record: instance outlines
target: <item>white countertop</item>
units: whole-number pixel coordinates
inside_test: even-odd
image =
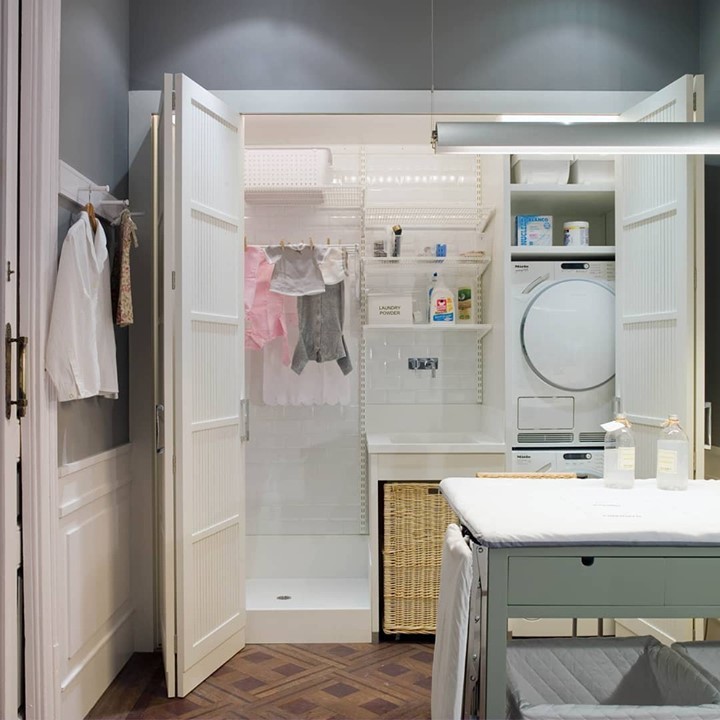
[[[609,489],[598,479],[446,478],[440,484],[442,493],[463,524],[482,544],[492,547],[547,545],[645,545],[720,545],[720,481],[691,480],[687,491],[669,491],[657,489],[655,480],[637,480],[633,489]]]
[[[468,454],[505,453],[505,443],[482,433],[470,432],[442,432],[434,433],[428,432],[418,433],[406,432],[372,433],[367,434],[368,452],[372,454],[411,453],[429,454],[436,453],[463,453]]]

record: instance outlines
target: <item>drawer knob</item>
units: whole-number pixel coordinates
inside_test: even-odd
[[[593,565],[595,561],[595,558],[591,556],[584,556],[580,559],[583,565],[588,567]]]

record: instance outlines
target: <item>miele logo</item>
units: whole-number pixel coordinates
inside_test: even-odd
[[[529,269],[529,265],[523,264],[517,264],[514,266],[516,270],[522,269],[526,270]]]
[[[519,459],[531,459],[531,456],[525,455],[517,455],[516,457]]]

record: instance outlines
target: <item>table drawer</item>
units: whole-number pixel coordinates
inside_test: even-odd
[[[666,581],[665,596],[667,605],[720,605],[720,558],[666,558]]]
[[[615,557],[598,557],[590,555],[583,557],[510,557],[508,571],[508,605],[626,605],[663,604],[665,592],[665,558]]]

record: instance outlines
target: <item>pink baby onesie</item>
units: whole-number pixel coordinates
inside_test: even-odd
[[[248,246],[245,252],[245,286],[244,293],[245,315],[245,348],[259,350],[275,338],[283,338],[283,364],[290,365],[290,352],[287,340],[287,327],[283,308],[284,300],[282,296],[270,290],[270,283],[274,267],[268,262],[263,248],[255,246]]]

